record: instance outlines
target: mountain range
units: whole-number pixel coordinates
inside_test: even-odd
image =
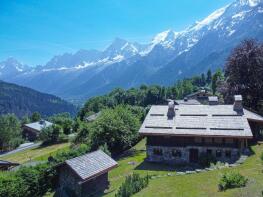
[[[5,114],[11,113],[15,114],[19,117],[26,115],[32,115],[33,112],[39,112],[43,117],[48,116],[59,113],[67,112],[72,115],[76,115],[77,109],[73,105],[57,97],[52,95],[39,92],[32,89],[1,81],[0,82],[0,115]]]
[[[67,53],[53,57],[46,65],[33,67],[21,64],[17,60],[10,58],[0,63],[0,79],[26,86],[44,92],[54,94],[68,100],[73,100],[82,101],[92,96],[106,93],[116,87],[128,88],[145,84],[153,84],[168,85],[173,83],[180,79],[205,72],[209,69],[213,71],[218,68],[222,68],[225,63],[226,59],[234,48],[244,39],[256,39],[263,42],[263,0],[237,0],[232,3],[224,7],[217,10],[204,19],[195,23],[184,30],[179,32],[168,30],[160,33],[155,36],[149,44],[142,44],[134,42],[130,42],[123,39],[117,38],[104,51],[92,50],[80,50],[73,54]]]

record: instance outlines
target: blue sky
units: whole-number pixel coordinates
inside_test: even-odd
[[[74,52],[80,49],[104,49],[116,37],[123,38],[132,41],[137,41],[143,43],[149,42],[154,35],[164,30],[171,29],[178,31],[182,30],[196,21],[200,20],[219,8],[233,1],[234,0],[0,0],[0,61],[12,56],[22,62],[30,65],[45,64],[49,59],[55,55],[67,52]]]

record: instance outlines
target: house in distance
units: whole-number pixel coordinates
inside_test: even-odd
[[[12,162],[3,160],[0,160],[0,171],[4,171],[9,170],[14,167],[19,165],[19,163]]]
[[[59,196],[72,196],[85,197],[92,196],[98,193],[102,192],[109,187],[108,174],[109,171],[114,168],[119,164],[115,161],[109,156],[101,150],[98,150],[72,159],[67,160],[62,164],[58,166],[59,182]],[[63,195],[64,192],[67,195]]]
[[[23,127],[23,131],[22,133],[24,138],[30,141],[33,141],[37,139],[41,131],[41,130],[45,128],[53,125],[54,124],[50,122],[45,120],[41,120],[39,121],[27,124],[24,124]]]
[[[249,142],[256,136],[258,131],[254,125],[263,125],[263,117],[243,108],[242,101],[242,97],[237,94],[233,105],[219,105],[217,97],[209,97],[209,105],[175,105],[174,102],[169,102],[168,106],[166,105],[153,105],[147,115],[139,131],[140,135],[145,136],[147,139],[146,150],[147,148],[147,160],[153,162],[163,162],[171,164],[178,163],[197,163],[201,154],[213,155],[218,161],[231,163],[235,161],[247,150]]]

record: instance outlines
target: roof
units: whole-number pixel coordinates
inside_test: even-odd
[[[218,102],[218,97],[216,96],[209,96],[208,98],[209,102]]]
[[[176,116],[172,119],[168,119],[167,116],[168,106],[160,105],[152,106],[143,123],[140,129],[139,133],[143,135],[166,135],[197,136],[219,136],[230,137],[251,138],[253,137],[248,121],[248,119],[263,121],[263,117],[244,109],[244,113],[239,113],[233,110],[233,105],[176,105],[175,110]]]
[[[42,120],[43,121],[39,121],[23,125],[25,126],[32,129],[39,131],[43,130],[42,129],[53,125],[54,124],[48,121]]]
[[[189,99],[187,100],[175,100],[175,104],[176,103],[179,105],[199,105],[200,103],[200,102],[194,99]]]
[[[110,170],[118,165],[118,163],[105,153],[100,150],[98,150],[69,160],[64,161],[82,180],[86,180],[90,178],[94,177]]]
[[[0,160],[0,166],[12,166],[19,165],[19,163],[15,163],[3,160]]]

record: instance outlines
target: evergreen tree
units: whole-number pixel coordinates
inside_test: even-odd
[[[40,120],[41,118],[41,116],[39,112],[34,112],[31,117],[31,122],[36,122]]]
[[[208,85],[211,83],[212,79],[212,73],[210,69],[207,71],[207,75],[206,82]]]

